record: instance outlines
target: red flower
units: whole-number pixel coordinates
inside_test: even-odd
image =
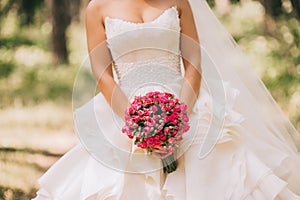
[[[164,132],[166,133],[170,133],[170,128],[166,127],[165,129],[164,127]]]
[[[173,136],[171,137],[175,137],[179,134],[178,133],[177,131],[173,131],[171,135]]]
[[[133,139],[133,136],[131,132],[128,132],[126,133],[129,138],[132,139]]]
[[[145,138],[145,142],[146,142],[148,146],[155,146],[155,145],[154,141],[152,137],[148,137],[150,138]]]
[[[165,140],[167,139],[167,136],[164,134],[159,134],[159,139],[164,141]]]
[[[139,116],[132,116],[132,120],[134,123],[138,123],[139,119]]]
[[[147,148],[147,144],[143,142],[141,143],[137,143],[137,146],[144,149]]]

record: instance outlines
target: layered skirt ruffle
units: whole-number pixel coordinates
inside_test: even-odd
[[[45,173],[39,180],[41,187],[37,194],[36,200],[76,200],[95,199],[99,200],[110,199],[145,199],[156,200],[161,199],[184,200],[212,199],[217,200],[269,200],[276,199],[293,200],[300,199],[300,179],[296,169],[300,169],[299,155],[295,152],[282,148],[278,148],[277,142],[252,143],[251,137],[244,137],[252,134],[243,125],[248,119],[234,109],[235,101],[238,97],[239,91],[226,85],[226,108],[222,126],[217,137],[209,135],[210,129],[214,120],[213,109],[210,95],[203,89],[193,109],[190,120],[195,120],[196,124],[187,135],[180,146],[187,147],[178,161],[178,167],[176,171],[167,175],[163,173],[161,169],[147,173],[138,173],[134,174],[116,170],[100,162],[91,155],[81,143],[76,146],[68,152]],[[104,98],[100,92],[94,99],[100,107],[99,114],[106,117],[110,115]],[[133,154],[139,149],[132,148],[131,142],[119,132],[123,148],[129,148]],[[214,147],[203,153],[204,146],[210,140],[215,140]],[[104,152],[113,158],[113,151]],[[114,124],[106,122],[107,126]],[[88,118],[85,123],[89,126]],[[153,159],[157,163],[160,159]]]

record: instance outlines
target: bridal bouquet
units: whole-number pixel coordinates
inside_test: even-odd
[[[176,170],[177,166],[176,155],[176,149],[177,145],[176,143],[182,140],[182,135],[189,130],[190,127],[188,123],[189,119],[187,113],[187,106],[179,101],[179,99],[175,98],[173,94],[165,92],[160,92],[157,91],[153,92],[149,92],[143,96],[136,96],[128,109],[126,109],[125,116],[126,125],[122,128],[122,132],[126,134],[129,138],[134,140],[134,144],[141,148],[146,149],[151,153],[156,150],[158,150],[162,161],[164,173],[170,173]]]

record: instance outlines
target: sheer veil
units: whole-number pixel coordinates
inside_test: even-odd
[[[206,59],[205,57],[209,57],[207,60],[213,60],[214,66],[202,64],[203,70],[203,77],[208,80],[211,75],[208,68],[215,67],[220,74],[221,78],[232,86],[240,91],[239,100],[237,102],[236,109],[249,119],[249,123],[244,124],[246,130],[252,130],[251,137],[258,139],[268,138],[267,141],[277,141],[281,143],[281,145],[293,151],[299,151],[300,147],[300,135],[282,111],[258,76],[257,76],[252,68],[250,63],[231,36],[218,20],[205,0],[189,0],[192,9],[197,30],[201,45],[203,61],[204,63]]]
[[[257,155],[259,159],[265,161],[271,169],[274,169],[280,177],[287,177],[286,180],[294,187],[300,189],[297,183],[300,178],[297,172],[300,165],[300,158],[299,154],[300,146],[300,135],[288,119],[274,100],[260,79],[253,70],[250,63],[231,36],[218,20],[205,0],[188,0],[191,6],[201,46],[201,52],[202,82],[211,94],[213,102],[213,120],[209,128],[208,133],[199,151],[198,157],[202,158],[206,157],[213,148],[216,143],[219,133],[226,128],[223,123],[226,116],[226,106],[234,106],[234,110],[241,114],[245,119],[242,123],[238,133],[240,138],[245,146]],[[90,62],[86,62],[86,68],[80,69],[73,91],[73,107],[75,111],[75,123],[76,131],[85,147],[101,162],[116,169],[124,170],[123,160],[120,165],[115,165],[113,160],[105,150],[114,148],[106,141],[101,128],[106,127],[106,118],[101,123],[97,121],[95,110],[98,111],[97,99],[93,100],[85,106],[81,107],[84,102],[93,98],[95,93],[95,83],[90,70]],[[115,148],[116,155],[120,158],[128,159],[128,153]],[[226,88],[234,88],[236,93],[226,96]],[[148,169],[152,168],[151,166],[139,164]],[[110,113],[109,109],[102,112]],[[124,123],[116,121],[118,125]],[[139,159],[139,163],[146,159]],[[232,97],[233,95],[235,99],[227,99]],[[139,155],[133,155],[138,158]],[[109,129],[108,132],[114,131]],[[115,38],[117,42],[119,38]],[[89,123],[89,127],[85,126]],[[99,96],[96,98],[103,98]],[[294,176],[287,176],[290,174]]]

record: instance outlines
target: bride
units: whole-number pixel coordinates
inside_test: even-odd
[[[75,130],[81,142],[68,152],[39,179],[41,187],[35,199],[61,199],[65,200],[90,199],[162,199],[191,200],[196,199],[265,200],[278,199],[289,200],[300,199],[300,158],[296,143],[300,141],[298,133],[274,101],[260,80],[252,71],[248,61],[243,55],[234,41],[218,21],[204,0],[94,0],[89,3],[86,13],[86,26],[90,68],[81,68],[74,89]],[[178,143],[178,167],[173,173],[162,172],[159,155],[161,149],[156,149],[154,154],[150,154],[135,146],[129,138],[122,133],[121,129],[125,122],[125,110],[137,95],[142,95],[150,91],[166,91],[172,93],[187,105],[191,128],[184,136],[182,141]],[[94,75],[97,84],[85,88],[87,81],[82,79],[88,72]],[[94,96],[96,87],[101,91]]]

